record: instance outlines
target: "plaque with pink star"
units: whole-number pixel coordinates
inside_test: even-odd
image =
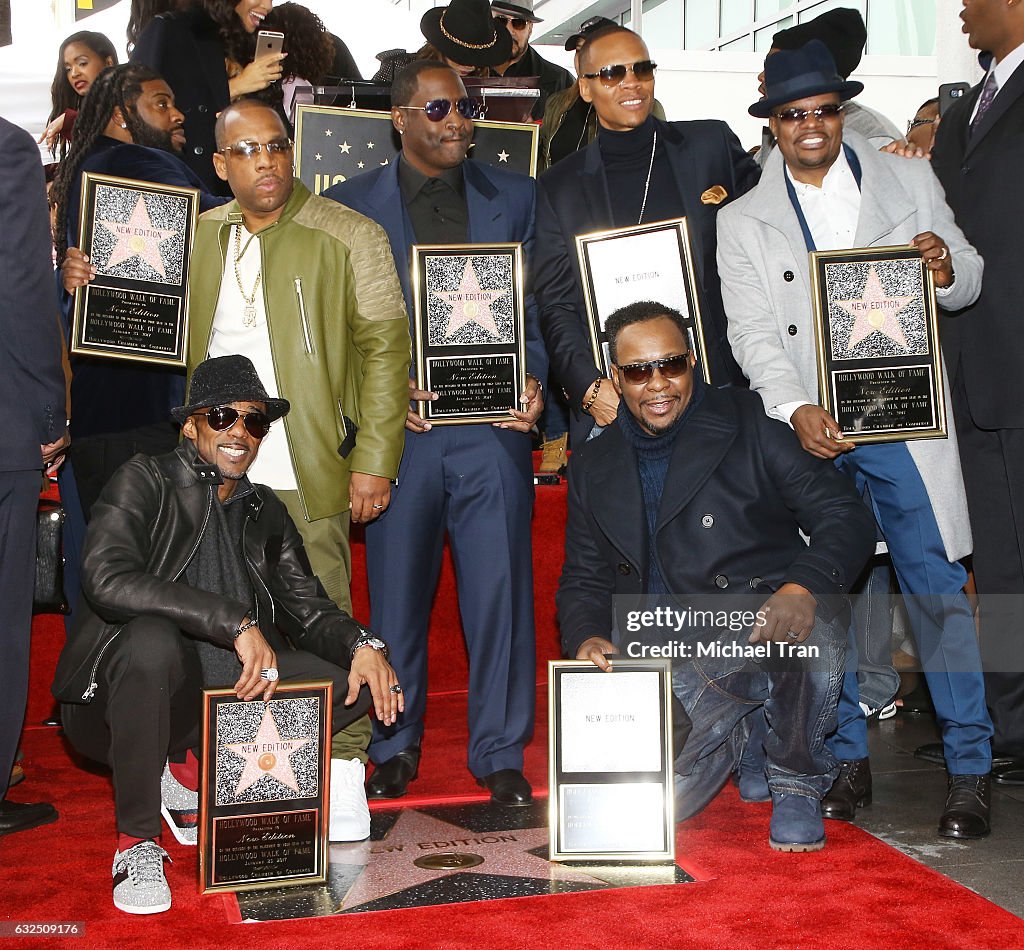
[[[203,891],[236,890],[256,887],[314,883],[324,880],[328,825],[331,683],[322,682],[280,685],[271,701],[240,701],[231,689],[204,690],[203,769],[200,792],[200,862]]]
[[[835,417],[845,439],[856,442],[904,441],[909,439],[946,437],[946,419],[933,278],[913,245],[821,252],[810,254],[821,405]]]
[[[73,353],[183,366],[187,333],[187,284],[189,257],[198,206],[198,191],[84,172],[82,213],[78,247],[90,256],[98,276],[76,295],[71,349]]]
[[[415,308],[415,341],[418,388],[438,394],[436,400],[420,403],[420,414],[433,424],[485,423],[509,419],[509,409],[517,406],[525,384],[525,304],[523,288],[522,251],[519,244],[442,246],[416,245],[413,249],[413,277]]]

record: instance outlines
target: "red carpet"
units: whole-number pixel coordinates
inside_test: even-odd
[[[10,795],[17,800],[51,799],[62,813],[58,823],[0,840],[0,921],[86,921],[85,947],[153,946],[219,949],[250,941],[261,947],[423,948],[572,947],[803,948],[1010,948],[1024,945],[1024,922],[850,825],[830,822],[828,848],[813,855],[781,855],[767,848],[769,805],[744,805],[729,786],[703,814],[680,827],[677,850],[683,864],[698,871],[703,883],[494,901],[315,920],[253,925],[245,931],[230,923],[228,898],[196,894],[196,850],[178,846],[167,833],[164,843],[175,862],[167,868],[175,903],[170,913],[135,919],[112,908],[109,870],[115,848],[111,791],[106,773],[73,762],[56,731],[34,725],[50,711],[47,686],[62,635],[58,618],[46,617],[35,623],[32,696],[24,745],[27,780]],[[450,568],[447,564],[432,624],[431,665],[432,686],[421,773],[406,803],[481,795],[465,766],[465,660],[450,590]],[[539,489],[535,526],[539,669],[558,652],[552,617],[564,519],[564,489]],[[538,687],[538,729],[526,757],[526,774],[538,790],[546,785],[546,690]],[[51,946],[68,942],[33,938],[10,942],[9,946]],[[355,584],[356,614],[365,618],[365,594]]]

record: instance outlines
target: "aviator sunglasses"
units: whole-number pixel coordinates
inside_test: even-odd
[[[829,103],[812,110],[805,110],[793,108],[780,112],[772,113],[773,117],[785,123],[799,123],[812,116],[819,120],[836,117],[844,111],[844,105],[836,103]]]
[[[643,384],[649,382],[653,377],[655,369],[660,370],[662,376],[667,379],[675,379],[685,374],[690,368],[690,353],[686,353],[655,360],[618,366],[619,371],[627,382],[634,384]]]
[[[243,417],[243,424],[249,435],[258,440],[262,439],[269,433],[271,422],[267,415],[262,411],[257,410],[245,412],[241,412],[230,406],[219,406],[211,409],[206,413],[198,412],[193,414],[206,417],[209,427],[213,430],[218,432],[228,430],[235,424],[239,417]]]
[[[525,18],[513,17],[502,15],[494,15],[493,20],[502,25],[510,24],[512,28],[518,31],[524,30],[528,22]]]
[[[632,72],[637,81],[644,82],[653,80],[657,64],[649,59],[629,64],[606,65],[594,73],[584,73],[582,78],[599,79],[603,85],[613,87],[622,83],[625,79],[628,71]]]
[[[444,98],[430,100],[422,107],[408,106],[398,106],[397,108],[414,111],[423,111],[431,122],[439,122],[448,116],[452,109],[453,105],[458,114],[465,118],[470,119],[474,118],[476,113],[476,105],[473,99],[469,97],[463,97],[453,102]]]
[[[248,158],[260,153],[265,149],[268,155],[291,153],[294,144],[289,138],[280,138],[264,143],[247,140],[243,140],[235,144],[218,149],[222,153],[234,153],[242,157]]]

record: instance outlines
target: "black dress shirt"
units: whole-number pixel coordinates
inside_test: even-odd
[[[468,243],[468,213],[462,169],[461,165],[443,171],[435,177],[425,175],[400,156],[399,160],[398,177],[404,203],[409,215],[417,243],[450,245]]]

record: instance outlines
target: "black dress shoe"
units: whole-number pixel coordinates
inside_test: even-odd
[[[990,833],[990,780],[988,775],[950,775],[948,781],[948,794],[946,804],[939,823],[938,834],[943,837],[960,838],[978,838],[986,836]]]
[[[1005,760],[993,759],[992,781],[999,785],[1016,786],[1024,786],[1024,759],[1007,757]]]
[[[518,807],[532,804],[532,789],[522,772],[516,769],[503,769],[478,779],[478,784],[489,789],[491,793],[491,801],[497,804],[508,807]]]
[[[420,754],[420,746],[412,746],[403,750],[381,764],[377,765],[372,775],[366,784],[367,799],[396,799],[406,794],[408,784],[417,777]]]
[[[941,741],[923,744],[914,750],[913,755],[917,759],[939,765],[945,766],[944,745]],[[993,754],[992,763],[993,772],[997,769],[1002,769],[1008,767],[1024,768],[1024,759],[1016,758],[1009,756]],[[995,777],[993,773],[993,780],[998,781]]]
[[[839,762],[840,772],[826,796],[822,799],[821,808],[822,817],[828,819],[853,821],[858,807],[869,805],[872,799],[872,778],[868,758]]]
[[[22,803],[10,801],[3,799],[0,803],[0,836],[26,830],[56,821],[59,816],[55,808],[50,803]]]

